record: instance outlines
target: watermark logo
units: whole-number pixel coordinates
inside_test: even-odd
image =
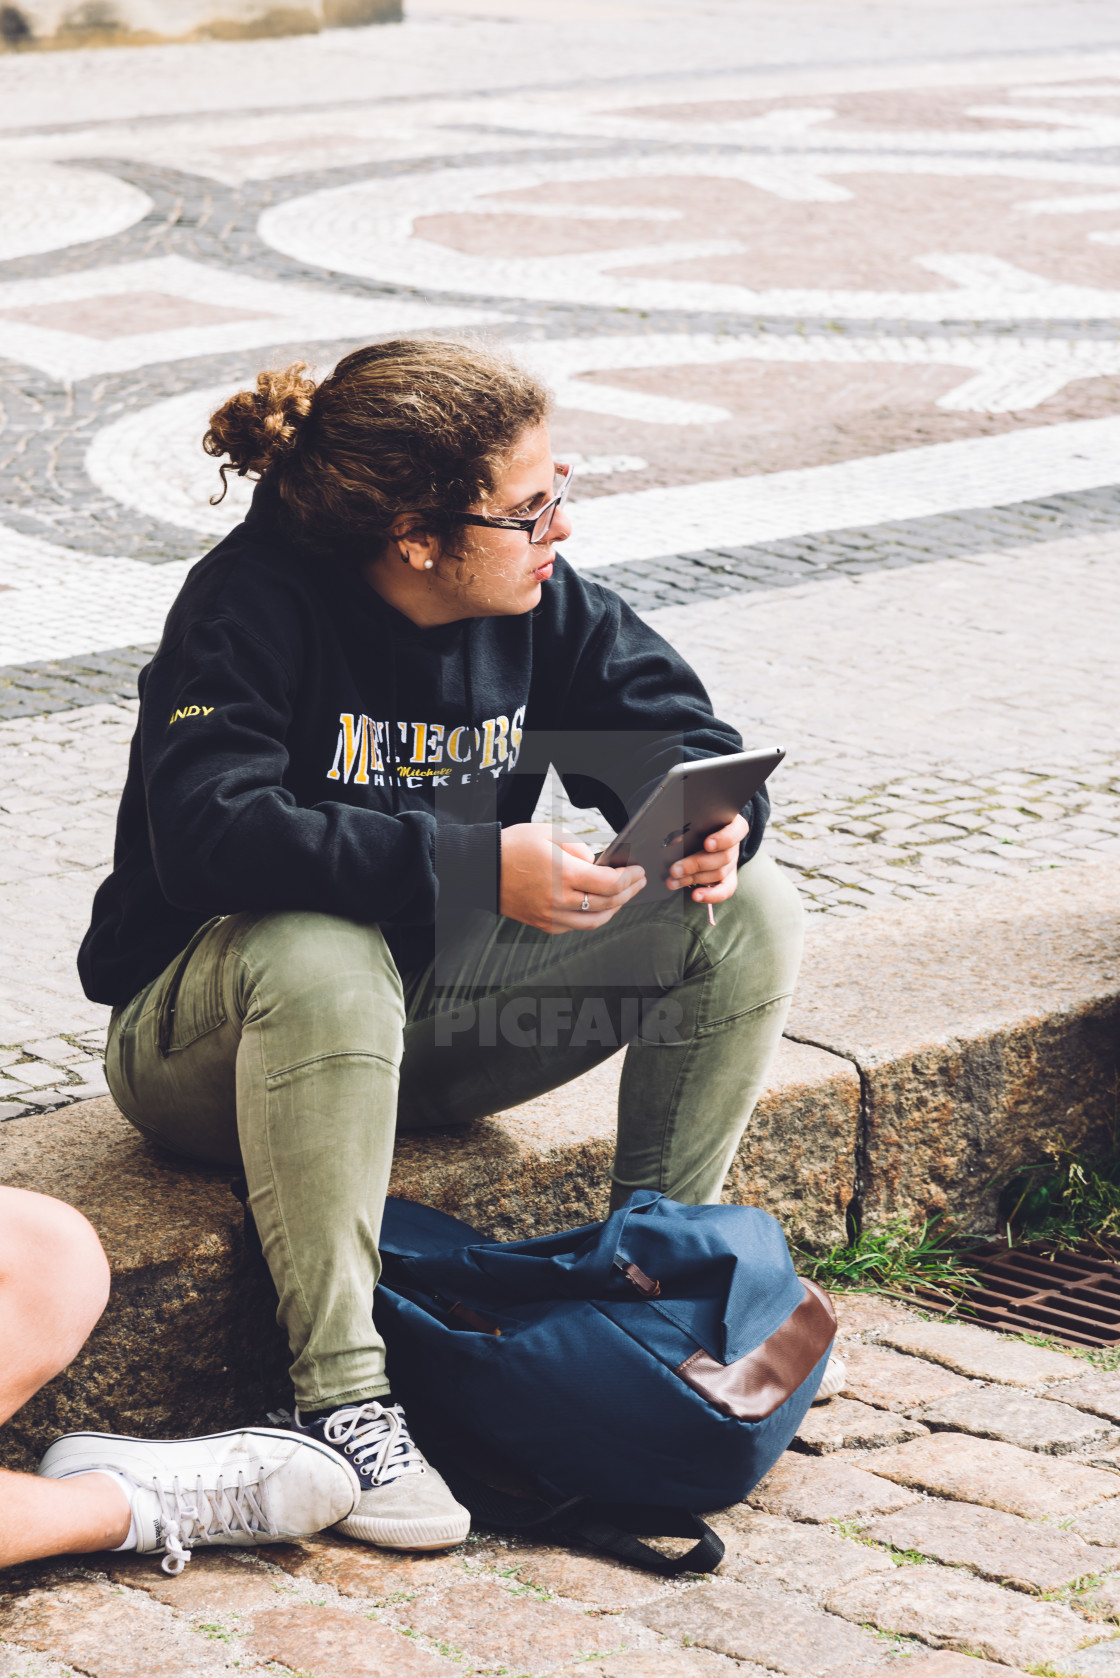
[[[637,1038],[645,1044],[682,1044],[683,1004],[670,997],[582,997],[577,1005],[573,997],[527,994],[514,997],[487,996],[435,1015],[433,1040],[438,1048],[467,1041],[480,1047],[495,1047],[500,1044],[530,1049],[581,1048],[599,1046],[614,1050]]]

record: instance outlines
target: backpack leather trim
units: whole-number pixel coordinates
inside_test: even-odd
[[[811,1281],[801,1278],[806,1297],[790,1316],[767,1340],[741,1359],[725,1366],[701,1349],[679,1364],[675,1373],[722,1414],[743,1421],[760,1421],[771,1415],[798,1389],[818,1363],[836,1334],[836,1315],[827,1294]]]

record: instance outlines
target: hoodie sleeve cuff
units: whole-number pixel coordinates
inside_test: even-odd
[[[435,842],[435,871],[438,884],[438,911],[441,916],[480,909],[498,914],[500,885],[500,858],[501,824],[495,823],[437,826]]]
[[[740,844],[739,867],[750,860],[759,850],[767,823],[769,811],[769,802],[767,793],[763,790],[754,795],[741,812],[749,823],[749,832]]]

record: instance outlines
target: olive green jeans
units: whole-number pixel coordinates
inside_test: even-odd
[[[305,1412],[380,1396],[389,1390],[384,1347],[371,1321],[371,1303],[379,1272],[378,1238],[396,1131],[462,1125],[560,1086],[625,1045],[611,1201],[617,1205],[635,1188],[655,1189],[685,1203],[716,1201],[781,1035],[801,954],[799,897],[770,859],[760,854],[740,870],[737,893],[715,910],[715,926],[685,892],[663,902],[629,904],[604,927],[552,936],[500,917],[481,916],[437,966],[401,976],[378,926],[312,912],[238,913],[208,923],[163,974],[112,1015],[106,1077],[121,1110],[144,1135],[183,1156],[243,1168],[255,1221],[279,1298],[278,1319],[290,1338],[295,1399]]]

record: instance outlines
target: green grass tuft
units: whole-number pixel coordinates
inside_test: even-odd
[[[1120,1150],[1115,1144],[1101,1155],[1083,1155],[1060,1139],[1052,1141],[1043,1160],[1020,1170],[1008,1181],[1001,1195],[1001,1216],[1016,1243],[1045,1239],[1070,1247],[1086,1240],[1120,1240]]]
[[[936,1289],[955,1298],[970,1279],[968,1262],[971,1245],[954,1234],[954,1227],[947,1218],[926,1219],[916,1227],[903,1216],[878,1228],[855,1233],[847,1245],[837,1245],[821,1256],[800,1249],[794,1256],[799,1272],[820,1285],[839,1291],[909,1290],[917,1286]]]

